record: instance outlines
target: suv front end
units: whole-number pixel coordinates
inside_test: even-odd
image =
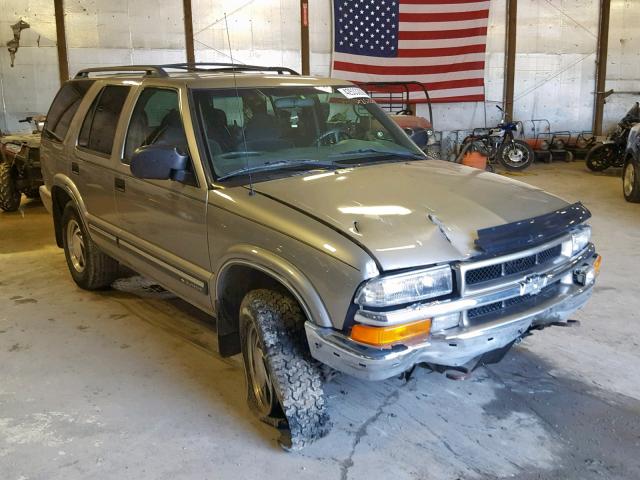
[[[600,265],[600,260],[590,239],[591,230],[588,225],[580,225],[557,238],[517,252],[478,260],[462,261],[430,268],[377,277],[364,283],[353,298],[357,308],[350,326],[341,331],[322,327],[306,322],[306,332],[312,356],[335,369],[363,379],[382,380],[402,373],[421,363],[440,369],[448,368],[469,371],[480,363],[490,363],[500,360],[511,345],[532,330],[563,323],[589,299]]]

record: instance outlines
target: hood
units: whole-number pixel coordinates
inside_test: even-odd
[[[478,230],[541,215],[566,206],[567,202],[529,185],[480,170],[448,162],[424,161],[372,165],[327,172],[313,172],[260,183],[253,186],[257,191],[318,219],[338,230],[368,250],[384,271],[465,259],[480,253],[474,245]]]

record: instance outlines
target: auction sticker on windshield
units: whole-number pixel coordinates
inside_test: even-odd
[[[361,88],[355,87],[347,87],[343,88],[338,88],[337,90],[348,99],[361,98],[369,98],[366,92],[364,92]]]

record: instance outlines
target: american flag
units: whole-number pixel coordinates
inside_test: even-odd
[[[358,82],[381,81],[417,81],[427,85],[433,102],[484,101],[484,72],[487,28],[490,1],[484,0],[334,0],[334,44],[332,62],[332,76]]]

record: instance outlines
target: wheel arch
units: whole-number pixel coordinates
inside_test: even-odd
[[[52,212],[56,242],[57,246],[62,248],[63,244],[62,233],[62,224],[61,226],[63,212],[65,207],[69,201],[73,202],[87,231],[85,217],[86,209],[82,200],[79,192],[73,182],[65,176],[57,175],[51,188],[52,208]]]
[[[332,325],[328,312],[319,295],[307,277],[296,267],[281,257],[261,248],[249,245],[241,245],[232,249],[220,263],[220,267],[217,271],[214,288],[219,348],[223,356],[233,355],[240,352],[239,331],[239,312],[240,304],[246,293],[257,288],[272,288],[288,294],[297,301],[306,318],[319,325],[328,327]]]

